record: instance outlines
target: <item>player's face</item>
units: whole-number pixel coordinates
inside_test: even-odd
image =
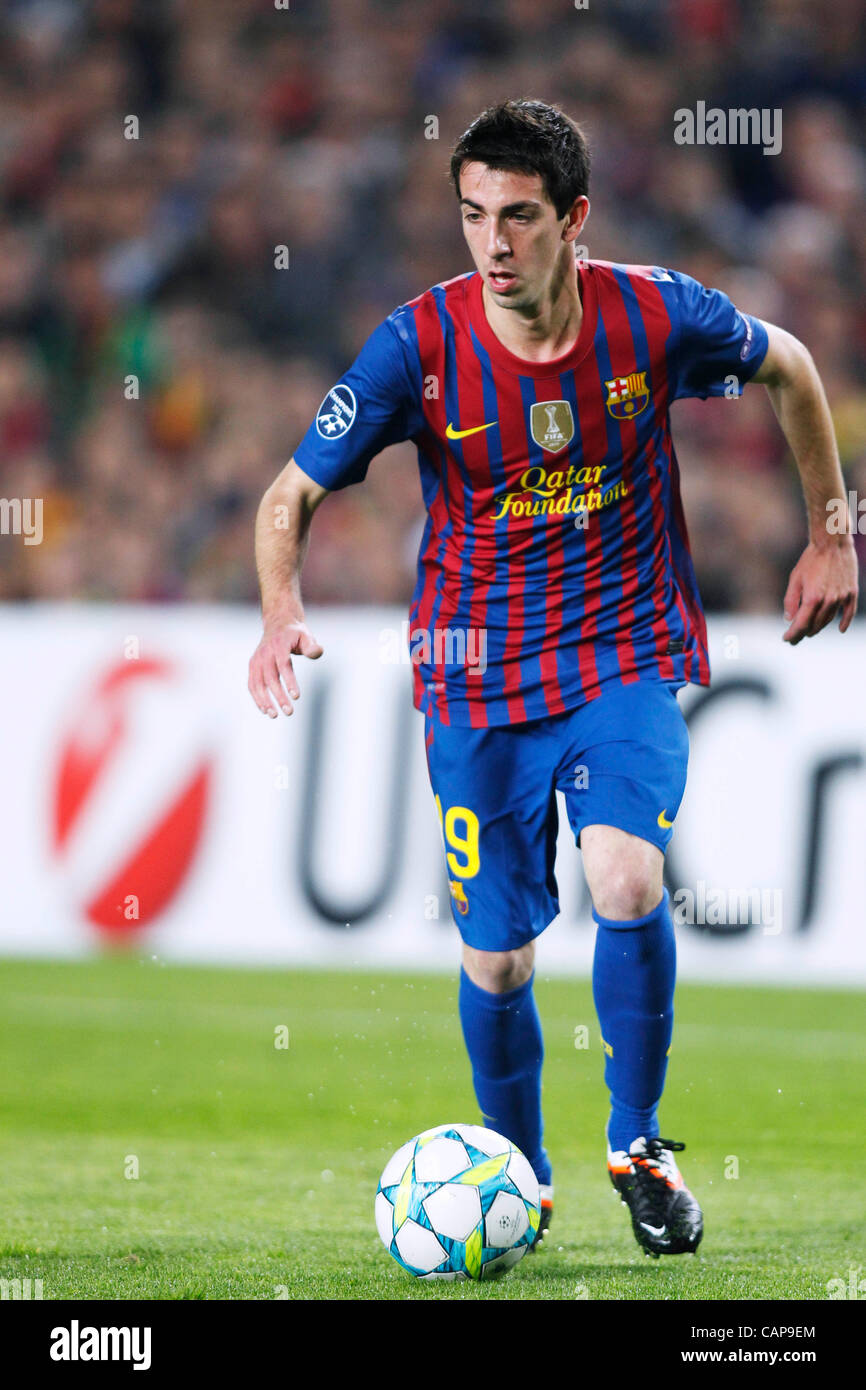
[[[494,302],[506,308],[525,310],[534,308],[549,296],[556,281],[573,262],[572,242],[576,239],[589,210],[588,199],[579,198],[569,213],[559,218],[545,191],[541,175],[495,170],[476,161],[464,164],[460,177],[461,207],[464,233],[477,270]]]

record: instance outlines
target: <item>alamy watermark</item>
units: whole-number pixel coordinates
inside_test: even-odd
[[[39,1278],[28,1278],[0,1278],[0,1301],[20,1301],[43,1300],[43,1280]]]
[[[849,490],[846,498],[833,498],[827,501],[826,506],[827,516],[826,529],[829,534],[855,534],[866,535],[866,496],[860,498],[855,490]]]
[[[706,102],[701,100],[696,103],[695,109],[679,108],[674,113],[674,141],[679,145],[760,145],[764,155],[778,155],[782,147],[782,110],[778,108],[733,108],[726,110],[714,107],[708,109]]]
[[[399,630],[390,628],[382,629],[379,635],[379,659],[386,664],[404,664],[465,667],[468,675],[483,674],[487,668],[487,630],[483,628],[448,627],[428,629],[411,625],[408,620],[404,620]]]
[[[40,545],[43,538],[43,498],[0,498],[0,535],[23,535],[25,545]]]
[[[712,926],[762,926],[764,935],[776,935],[782,932],[782,890],[778,888],[755,888],[747,889],[708,885],[705,880],[699,879],[694,890],[686,888],[676,889],[672,896],[672,917],[675,925]]]
[[[59,1325],[52,1329],[49,1356],[54,1361],[95,1361],[130,1362],[134,1371],[150,1369],[151,1362],[152,1328],[136,1326],[82,1326],[78,1319],[73,1319],[69,1326]]]
[[[845,1299],[856,1300],[866,1299],[866,1278],[861,1277],[864,1271],[861,1266],[849,1266],[847,1273],[847,1279],[840,1277],[831,1278],[826,1284],[827,1294],[830,1299],[839,1300]]]

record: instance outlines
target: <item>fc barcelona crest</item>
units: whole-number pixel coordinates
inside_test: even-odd
[[[574,421],[570,403],[564,400],[532,403],[530,415],[530,432],[535,443],[545,450],[555,453],[566,447],[574,435]]]
[[[605,381],[608,393],[606,405],[609,412],[615,419],[629,419],[641,413],[648,405],[650,398],[650,392],[646,379],[646,372],[639,372]]]

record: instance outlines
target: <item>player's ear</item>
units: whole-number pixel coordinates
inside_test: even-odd
[[[563,240],[569,243],[575,241],[582,231],[588,218],[590,210],[590,201],[584,194],[577,198],[567,214],[563,234]]]

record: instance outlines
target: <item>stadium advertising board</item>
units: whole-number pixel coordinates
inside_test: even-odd
[[[259,630],[253,609],[45,606],[2,610],[5,796],[2,801],[5,908],[0,925],[0,952],[23,955],[84,955],[123,942],[164,960],[455,969],[459,952],[449,901],[471,908],[471,884],[446,871],[440,829],[426,774],[421,716],[411,706],[411,670],[401,609],[321,610],[309,619],[326,652],[319,663],[297,662],[302,697],[292,719],[265,720],[246,694],[246,667]],[[720,617],[710,623],[713,686],[680,693],[692,737],[689,781],[668,859],[668,887],[678,931],[680,975],[692,979],[866,984],[866,854],[866,730],[860,694],[866,662],[866,633],[830,631],[792,650],[781,642],[782,621]],[[556,862],[562,912],[539,942],[541,970],[589,972],[594,931],[580,863],[563,817]]]

